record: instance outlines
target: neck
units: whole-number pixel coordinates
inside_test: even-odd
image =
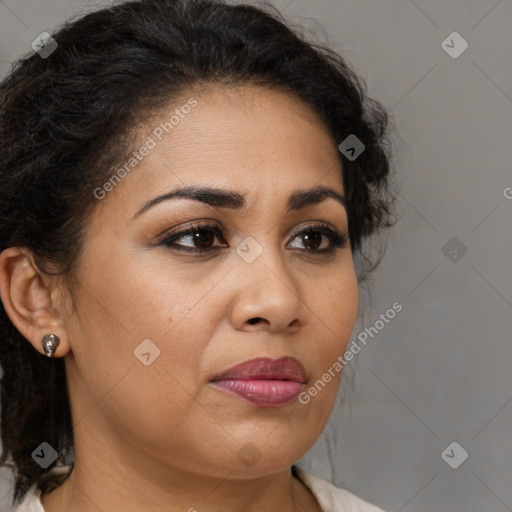
[[[78,509],[82,512],[116,512],[120,510],[127,512],[201,512],[206,509],[210,512],[237,512],[277,510],[284,512],[321,512],[319,505],[311,493],[299,479],[295,478],[289,470],[252,479],[230,479],[229,471],[224,479],[181,473],[180,478],[176,470],[170,472],[174,476],[162,487],[140,473],[137,483],[131,478],[127,479],[129,471],[118,468],[116,472],[95,466],[92,471],[76,462],[69,478],[54,491],[42,495],[41,499],[45,512],[61,512]]]

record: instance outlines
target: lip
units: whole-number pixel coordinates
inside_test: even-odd
[[[276,359],[262,357],[249,360],[236,365],[214,378],[211,382],[218,388],[224,391],[237,396],[257,405],[271,407],[278,407],[291,402],[299,395],[304,386],[307,379],[307,374],[303,365],[295,358],[288,356]]]

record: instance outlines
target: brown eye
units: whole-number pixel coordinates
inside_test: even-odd
[[[322,254],[332,253],[335,249],[345,247],[348,241],[348,237],[339,233],[326,225],[321,224],[317,226],[309,226],[305,229],[295,235],[291,240],[301,239],[302,245],[306,248],[304,252],[308,252]],[[323,239],[327,239],[327,247],[322,247]]]
[[[321,245],[322,241],[323,234],[312,231],[302,233],[302,237],[304,244],[308,250],[318,250]]]
[[[209,248],[215,239],[215,234],[210,230],[202,229],[192,233],[192,239],[195,244],[200,248]]]
[[[216,238],[222,239],[223,234],[216,226],[210,225],[196,225],[171,235],[162,240],[161,244],[179,250],[194,252],[206,252],[211,249],[219,248],[219,246],[212,245]],[[185,240],[189,243],[176,243],[177,240]]]

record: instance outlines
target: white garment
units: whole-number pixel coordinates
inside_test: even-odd
[[[316,498],[321,508],[322,512],[384,512],[383,510],[368,502],[358,497],[345,489],[338,488],[326,481],[320,478],[307,473],[296,467],[297,473],[300,479],[309,489]]]
[[[308,487],[317,500],[321,508],[322,512],[384,512],[383,510],[358,497],[346,490],[338,488],[324,480],[320,478],[307,473],[296,467],[297,474],[306,487]],[[30,489],[14,512],[45,512],[40,499],[41,491],[34,485]]]

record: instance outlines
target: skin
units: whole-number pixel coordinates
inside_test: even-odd
[[[282,407],[261,407],[218,389],[209,382],[213,376],[240,362],[257,357],[295,356],[308,372],[308,387],[318,380],[345,350],[357,317],[359,289],[349,243],[328,255],[310,253],[302,237],[293,235],[320,221],[347,235],[348,221],[346,209],[332,197],[302,210],[285,213],[286,198],[294,191],[322,185],[343,194],[342,171],[335,144],[320,118],[302,101],[289,93],[256,86],[229,88],[214,87],[189,92],[181,104],[193,95],[199,104],[100,202],[88,219],[84,248],[73,280],[46,276],[36,268],[32,254],[25,248],[9,248],[0,255],[1,296],[11,320],[38,352],[42,354],[41,339],[46,333],[57,333],[61,341],[55,356],[65,358],[75,436],[75,466],[70,478],[54,491],[41,497],[46,512],[77,510],[82,512],[267,511],[320,511],[319,504],[307,488],[290,474],[290,466],[299,460],[316,441],[328,421],[336,396],[340,373],[305,406],[296,400]],[[225,188],[245,195],[247,205],[241,210],[213,207],[184,197],[160,203],[133,220],[138,209],[152,198],[186,184]],[[225,229],[223,237],[214,237],[205,256],[176,250],[158,243],[175,227],[187,228],[191,221],[203,221]],[[249,235],[264,249],[252,264],[244,261],[234,249]],[[133,353],[144,339],[150,339],[160,350],[160,356],[145,367]],[[248,442],[261,458],[249,468],[236,454]],[[141,130],[142,140],[167,116],[163,111]],[[198,247],[187,235],[174,242],[184,247]],[[332,244],[324,235],[321,249]]]

